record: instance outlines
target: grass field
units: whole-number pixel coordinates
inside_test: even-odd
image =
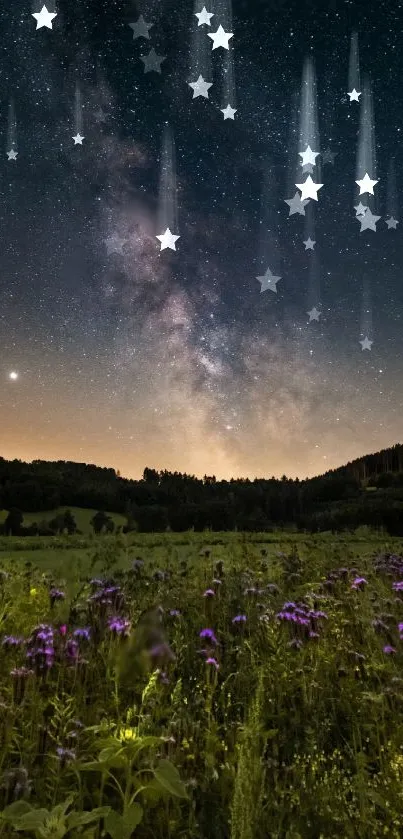
[[[69,508],[74,517],[78,528],[84,534],[88,534],[93,532],[90,522],[97,510],[88,509],[76,507],[68,507],[64,506],[51,511],[47,511],[31,513],[24,513],[24,518],[23,522],[24,526],[28,526],[34,522],[47,521],[54,519],[57,515],[62,514]],[[107,513],[117,526],[126,524],[126,518],[118,513]],[[0,510],[0,524],[4,522],[8,514],[8,511]]]
[[[73,539],[0,539],[0,615],[0,639],[5,638],[0,665],[0,838],[15,839],[19,836],[76,839],[334,839],[402,838],[403,832],[403,592],[403,540],[374,536],[364,529],[355,535],[253,534],[232,533],[136,534],[88,538],[84,548]],[[63,821],[59,805],[64,804],[68,814]]]

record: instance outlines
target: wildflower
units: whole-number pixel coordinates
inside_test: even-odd
[[[204,638],[209,638],[212,644],[215,645],[217,644],[217,640],[213,630],[209,628],[204,628],[206,629],[201,630],[199,634],[199,637]]]
[[[118,635],[127,635],[129,632],[131,624],[129,620],[117,616],[109,619],[108,622],[108,626],[111,631]]]
[[[30,795],[32,787],[32,782],[28,776],[28,771],[22,766],[17,768],[5,771],[2,777],[2,781],[1,788],[6,790],[8,797],[15,801],[19,798],[26,798]]]
[[[62,636],[65,636],[67,632],[67,626],[68,625],[64,624],[59,627],[59,631]]]
[[[383,651],[386,654],[396,653],[396,649],[392,646],[388,644],[384,646]]]
[[[2,643],[5,648],[14,648],[24,643],[24,638],[19,637],[11,635],[9,636],[5,636]]]
[[[33,588],[30,589],[30,596],[32,597],[36,597],[37,593],[37,589],[33,587]]]
[[[358,589],[362,589],[363,586],[367,584],[367,580],[365,578],[361,577],[356,577],[353,581],[351,585],[351,588],[356,590]]]
[[[169,614],[174,617],[177,617],[181,615],[181,612],[177,609],[174,609],[170,610]]]
[[[392,584],[392,589],[396,591],[402,591],[403,589],[403,582],[396,582]]]
[[[232,623],[235,624],[239,624],[243,622],[246,622],[247,618],[247,616],[242,614],[238,614],[240,615],[236,615],[232,620]]]
[[[215,578],[211,581],[215,584],[218,585],[222,585],[222,580],[218,579],[219,578]]]
[[[216,669],[217,670],[219,669],[219,665],[215,658],[213,657],[208,657],[206,660],[206,664],[210,664],[214,666]]]
[[[85,627],[83,628],[77,628],[73,633],[73,637],[76,638],[82,638],[86,640],[90,640],[90,631],[91,631],[89,627]]]
[[[203,594],[203,597],[207,597],[207,598],[216,596],[215,595],[215,591],[211,589],[207,589]]]
[[[56,588],[52,588],[49,593],[51,605],[53,608],[54,603],[61,600],[65,599],[65,593]]]
[[[64,766],[67,762],[72,761],[76,759],[76,754],[74,750],[69,749],[62,747],[57,747],[56,752],[60,760],[62,766]]]

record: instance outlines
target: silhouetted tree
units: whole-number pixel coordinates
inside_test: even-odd
[[[10,535],[15,536],[20,534],[22,526],[23,520],[23,514],[19,508],[12,507],[9,512],[4,523],[4,529],[5,535]]]

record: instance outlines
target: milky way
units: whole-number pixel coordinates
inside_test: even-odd
[[[211,27],[199,27],[212,50],[208,33],[231,21],[230,55],[197,51],[213,74],[209,98],[193,99],[188,84],[197,30],[194,3],[150,2],[127,8],[123,2],[69,4],[60,0],[52,30],[36,30],[30,9],[21,1],[1,13],[4,47],[0,61],[3,136],[0,190],[1,273],[0,345],[3,385],[0,412],[0,455],[7,457],[77,460],[115,467],[128,477],[140,477],[145,466],[220,477],[309,476],[400,440],[402,394],[402,224],[389,231],[384,218],[400,211],[402,98],[399,88],[403,62],[398,35],[403,25],[403,10],[358,9],[358,4],[330,3],[327,12],[316,2],[282,4],[256,1],[206,4],[215,14]],[[297,152],[311,124],[320,147],[338,153],[333,164],[316,166],[324,185],[313,213],[289,216],[285,199],[293,196],[302,171]],[[376,185],[378,215],[377,232],[360,230],[352,208],[357,201],[356,167],[376,154]],[[174,139],[175,203],[160,180],[168,123]],[[176,251],[159,249],[161,210],[178,224]],[[153,48],[166,58],[160,73],[145,73],[141,58]],[[366,112],[346,95],[352,76],[366,86]],[[153,25],[148,39],[134,39],[129,24],[141,15]],[[269,269],[280,278],[276,293],[261,291],[257,278]],[[232,90],[236,117],[225,121],[220,109]],[[309,80],[315,123],[303,120]],[[5,148],[18,134],[18,159],[8,162]],[[359,340],[363,329],[371,329],[372,350],[363,352]],[[321,320],[309,322],[307,311],[320,302]],[[124,243],[109,252],[105,242],[116,235]],[[316,252],[303,249],[308,236],[317,241]],[[84,144],[75,146],[72,137],[80,130]]]

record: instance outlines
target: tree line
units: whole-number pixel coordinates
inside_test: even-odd
[[[8,461],[0,457],[0,508],[9,513],[1,529],[3,533],[13,535],[48,535],[79,532],[70,509],[48,521],[41,520],[41,512],[55,510],[59,507],[80,507],[98,510],[91,523],[95,533],[114,532],[115,525],[108,513],[121,513],[127,521],[121,530],[143,532],[205,530],[222,531],[226,530],[265,531],[290,527],[311,532],[350,530],[364,524],[385,530],[392,535],[403,535],[403,446],[399,444],[388,449],[357,459],[340,468],[310,479],[269,478],[217,480],[214,475],[201,478],[179,472],[159,471],[146,467],[141,480],[124,479],[115,469],[65,461],[52,462],[36,460],[28,464],[18,460]],[[36,524],[24,527],[24,513],[38,513]]]

